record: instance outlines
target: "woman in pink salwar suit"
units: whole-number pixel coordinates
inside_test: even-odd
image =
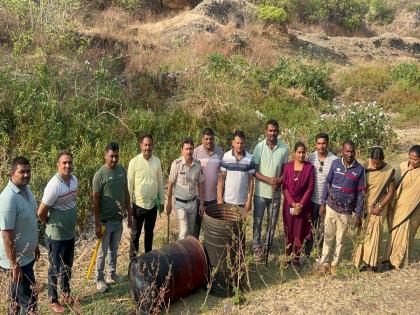
[[[314,169],[312,164],[305,161],[306,153],[306,146],[301,141],[295,144],[294,153],[294,160],[286,164],[284,169],[283,190],[284,197],[283,210],[283,220],[286,239],[286,254],[288,258],[294,253],[292,259],[294,264],[299,265],[299,260],[304,240],[311,235],[311,221],[310,216],[312,209],[312,205],[311,198],[314,186]],[[291,262],[289,258],[288,262]]]

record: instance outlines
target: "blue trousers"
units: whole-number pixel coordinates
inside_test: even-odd
[[[51,303],[58,302],[58,294],[57,290],[58,286],[58,278],[60,278],[60,282],[61,292],[65,294],[70,294],[70,287],[71,271],[73,264],[74,257],[75,239],[67,240],[53,240],[47,236],[45,238],[45,242],[48,252],[49,265],[48,274],[48,295]]]
[[[35,312],[37,309],[37,293],[35,289],[35,277],[34,273],[33,268],[35,262],[34,260],[26,265],[21,267],[22,272],[23,276],[22,281],[18,283],[11,282],[9,289],[9,293],[11,301],[11,304],[8,309],[8,314],[27,314],[30,312]],[[11,271],[6,269],[6,273]]]

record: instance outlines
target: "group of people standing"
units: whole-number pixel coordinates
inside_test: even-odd
[[[379,146],[372,149],[370,159],[362,166],[355,158],[356,146],[349,140],[343,144],[340,158],[328,150],[329,134],[321,133],[315,136],[315,151],[307,155],[307,146],[302,142],[295,143],[293,154],[293,160],[289,161],[288,147],[279,139],[279,123],[270,119],[266,124],[264,139],[257,144],[252,154],[245,150],[245,134],[240,131],[235,131],[230,151],[225,152],[216,144],[213,129],[205,128],[202,133],[202,144],[195,148],[192,138],[185,138],[181,144],[181,157],[172,162],[168,180],[166,210],[168,216],[175,209],[179,230],[179,240],[189,235],[199,237],[202,217],[207,206],[218,204],[236,205],[246,214],[253,210],[253,251],[256,262],[269,252],[279,216],[282,195],[284,196],[282,212],[285,235],[286,263],[298,266],[302,255],[310,255],[316,242],[322,250],[317,254],[321,272],[335,274],[342,255],[345,233],[354,215],[354,223],[360,229],[360,239],[354,258],[354,265],[362,270],[377,269],[380,259],[380,247],[386,218],[390,235],[383,260],[385,268],[399,267],[407,261],[420,221],[420,145],[414,145],[409,152],[409,160],[401,164],[400,170],[396,171],[384,161],[384,152]],[[78,181],[73,174],[73,156],[69,151],[62,151],[57,158],[57,172],[46,186],[39,206],[28,184],[31,178],[31,164],[25,157],[17,157],[12,162],[9,182],[0,195],[0,226],[2,237],[0,244],[0,267],[10,274],[11,314],[36,312],[37,299],[33,266],[39,256],[37,215],[45,227],[45,243],[48,253],[48,293],[50,310],[63,314],[65,304],[71,305],[75,301],[69,290],[74,255],[77,214],[76,204]],[[153,137],[148,133],[139,139],[140,153],[129,162],[127,171],[119,162],[119,147],[117,143],[109,143],[104,150],[104,165],[94,174],[92,205],[96,236],[102,239],[96,262],[96,281],[98,292],[108,291],[108,285],[120,281],[116,271],[119,244],[123,230],[122,220],[127,214],[127,225],[131,230],[130,259],[138,256],[140,235],[144,226],[144,252],[151,252],[157,214],[163,211],[165,202],[163,173],[160,159],[153,154]],[[265,212],[267,219],[265,241],[261,235]],[[107,278],[105,278],[105,259],[109,252]],[[59,279],[61,295],[57,295]]]

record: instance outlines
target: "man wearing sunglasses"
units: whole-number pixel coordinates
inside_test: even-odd
[[[308,257],[313,249],[314,239],[319,245],[319,249],[318,256],[320,256],[323,239],[322,238],[322,230],[320,227],[320,216],[319,211],[324,190],[324,184],[332,163],[338,157],[328,150],[329,138],[328,133],[320,133],[315,136],[316,146],[316,150],[310,154],[308,160],[314,165],[315,175],[315,183],[312,198],[313,205],[311,217],[312,223],[312,238],[306,241],[305,252]]]

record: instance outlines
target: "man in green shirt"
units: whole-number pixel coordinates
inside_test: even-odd
[[[96,274],[97,290],[103,293],[108,290],[108,286],[105,280],[104,275],[105,259],[109,248],[110,254],[107,283],[114,283],[118,281],[118,277],[116,273],[117,253],[123,230],[122,222],[125,211],[128,210],[128,227],[131,228],[131,221],[132,213],[127,185],[127,174],[125,168],[118,163],[119,157],[119,146],[115,143],[109,143],[105,149],[105,163],[95,174],[93,181],[93,211],[95,223],[95,230],[97,237],[102,239],[97,258],[96,266],[97,276]],[[106,228],[102,234],[102,226]]]
[[[268,248],[272,245],[268,243],[273,240],[279,213],[280,201],[280,188],[283,176],[282,175],[283,165],[288,162],[288,147],[278,139],[279,131],[279,125],[276,120],[270,119],[266,124],[266,128],[265,132],[266,138],[257,144],[253,152],[256,166],[256,176],[254,203],[253,244],[254,258],[258,261],[261,257],[263,253],[263,248],[261,243],[262,233],[262,223],[265,211],[267,208],[267,223],[269,220],[271,225],[267,224],[265,246]]]

